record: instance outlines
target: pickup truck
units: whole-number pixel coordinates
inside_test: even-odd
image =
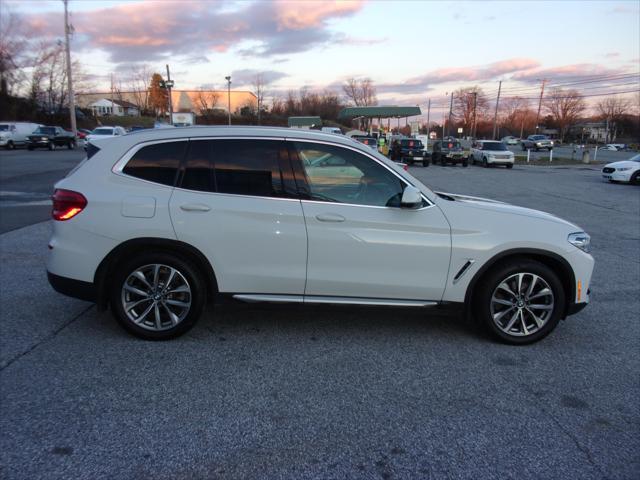
[[[443,166],[449,163],[454,164],[452,165],[460,164],[464,167],[468,167],[468,157],[457,139],[445,139],[443,140],[438,140],[433,144],[432,163],[435,164],[439,163]]]
[[[59,146],[66,146],[70,149],[74,149],[76,146],[76,138],[72,132],[65,131],[62,127],[56,126],[39,126],[32,134],[27,136],[27,147],[29,151],[40,147],[52,150]]]
[[[544,135],[531,135],[521,141],[522,149],[524,151],[532,149],[536,151],[543,149],[548,149],[550,152],[553,148],[554,142]]]

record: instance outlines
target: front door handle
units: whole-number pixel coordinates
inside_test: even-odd
[[[322,214],[316,215],[316,219],[319,221],[324,222],[343,222],[347,219],[341,215],[337,214],[325,213],[327,214]]]
[[[212,208],[207,205],[203,204],[185,204],[180,206],[180,209],[184,211],[191,212],[206,212],[212,210],[210,209]]]

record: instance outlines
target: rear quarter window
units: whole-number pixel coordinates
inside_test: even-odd
[[[137,151],[127,163],[122,172],[127,175],[152,182],[166,185],[173,186],[175,181],[178,170],[181,160],[185,153],[187,145],[187,141],[180,141],[178,142],[168,142],[155,144],[146,146]]]

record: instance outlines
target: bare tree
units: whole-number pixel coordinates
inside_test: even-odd
[[[630,100],[619,96],[611,96],[604,99],[597,103],[596,107],[602,119],[606,120],[607,128],[605,143],[613,140],[617,137],[619,124],[624,115],[630,110],[631,104]]]
[[[488,101],[482,89],[477,86],[472,87],[462,88],[453,93],[453,113],[455,118],[464,125],[465,131],[472,133],[473,124],[475,119],[476,124],[485,117],[489,107]]]
[[[12,12],[8,10],[8,6],[5,3],[2,7],[3,11],[0,17],[0,94],[11,94],[19,90],[26,79],[24,68],[30,62],[27,53],[27,44],[23,33],[21,24]]]
[[[257,98],[257,122],[259,126],[261,123],[261,113],[263,108],[265,93],[265,82],[263,74],[261,72],[255,76],[253,83],[254,92]]]
[[[343,91],[349,102],[357,106],[372,106],[378,104],[376,90],[372,80],[370,78],[366,78],[359,80],[355,78],[348,78],[343,85]]]
[[[564,142],[564,137],[570,126],[578,120],[586,108],[585,99],[575,90],[563,90],[559,88],[554,88],[545,99],[545,107],[551,117],[560,130],[560,139]]]
[[[197,93],[195,99],[200,115],[204,117],[208,120],[213,116],[216,107],[220,99],[220,93],[213,91],[201,89]]]
[[[152,73],[148,66],[142,65],[132,70],[130,74],[128,88],[131,93],[132,101],[136,106],[142,115],[149,111],[149,91]]]
[[[535,118],[536,112],[531,109],[529,100],[517,96],[504,98],[501,103],[501,125],[514,135],[518,134],[523,137],[525,131],[532,131],[535,127]]]

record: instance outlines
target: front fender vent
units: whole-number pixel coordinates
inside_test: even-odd
[[[476,261],[472,259],[468,259],[466,262],[460,269],[455,276],[453,280],[453,284],[456,284],[464,275],[470,268],[473,264]]]

